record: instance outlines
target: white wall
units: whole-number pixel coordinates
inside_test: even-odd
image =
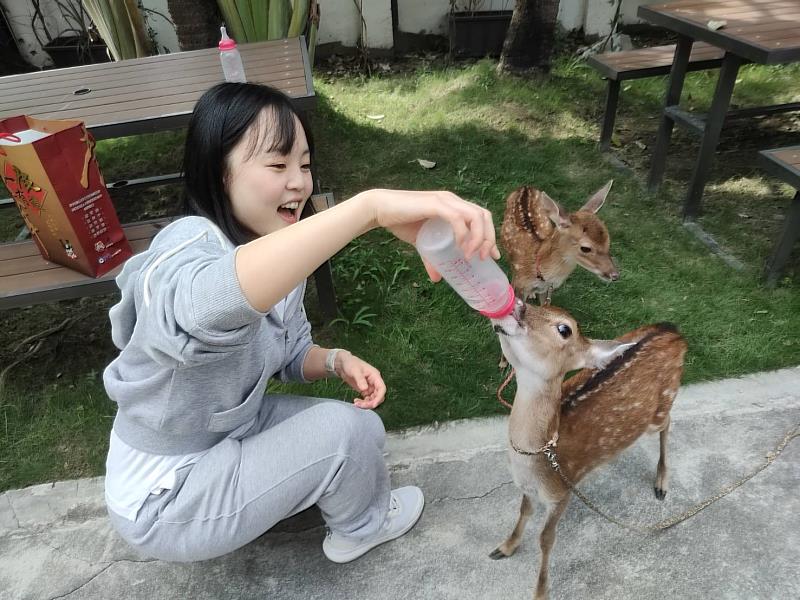
[[[42,46],[37,40],[37,35],[44,43],[48,42],[44,29],[37,18],[35,34],[32,22],[34,11],[31,3],[17,0],[0,0],[6,16],[23,58],[35,66],[40,68],[52,65],[52,60],[43,50]],[[61,16],[61,12],[54,8],[55,4],[51,1],[43,0],[41,4],[47,28],[51,36],[55,38],[63,31],[68,28],[68,24]]]
[[[418,33],[447,35],[447,17],[450,5],[449,0],[398,0],[398,30],[408,33]],[[514,0],[484,0],[479,8],[483,10],[513,10]],[[460,0],[458,8],[466,6],[466,0]],[[319,0],[325,2],[329,0]]]
[[[22,55],[28,62],[39,68],[52,65],[52,61],[39,43],[31,25],[34,11],[32,3],[26,0],[0,0]],[[154,30],[159,52],[175,52],[179,50],[178,40],[173,25],[163,17],[149,12],[147,18],[148,25]],[[40,6],[50,35],[55,38],[70,28],[69,22],[63,18],[62,13],[54,0],[40,0]],[[155,10],[168,17],[167,0],[143,0],[143,7]],[[38,38],[47,44],[47,38],[39,20],[37,18],[36,26]]]
[[[172,52],[177,52],[180,50],[178,38],[173,24],[171,23],[170,16],[167,6],[167,0],[143,0],[142,5],[146,8],[159,12],[163,17],[152,12],[146,12],[147,25],[154,30],[155,38],[159,53]]]
[[[566,30],[575,30],[583,28],[587,34],[600,35],[609,32],[609,23],[613,17],[616,0],[561,0],[559,7],[559,22]],[[399,30],[408,33],[429,33],[447,35],[447,15],[449,11],[449,0],[398,0]],[[639,5],[652,3],[664,0],[623,0],[621,14],[623,23],[639,23],[636,13]],[[513,10],[514,0],[484,0],[480,8],[486,10]],[[320,0],[321,5],[331,0]],[[463,7],[464,0],[460,0]]]
[[[318,0],[322,11],[318,44],[336,42],[348,47],[355,47],[361,31],[360,19],[353,0]],[[406,33],[446,35],[450,0],[398,0],[398,29]],[[614,0],[560,0],[559,21],[566,30],[584,29],[587,34],[601,35],[608,32],[611,19],[614,13]],[[14,36],[19,40],[23,56],[37,67],[48,66],[51,61],[36,40],[31,27],[32,5],[28,0],[0,0],[10,22]],[[362,5],[367,27],[368,44],[371,48],[390,49],[393,45],[391,0],[356,0]],[[154,29],[159,52],[175,52],[179,50],[178,40],[172,25],[162,17],[148,13],[148,24]],[[54,0],[40,0],[51,34],[55,38],[66,27]],[[653,3],[661,0],[623,0],[621,20],[625,23],[639,22],[635,12],[639,5]],[[514,0],[484,0],[480,8],[486,10],[513,10]],[[168,17],[167,0],[143,0],[143,5]],[[45,39],[42,31],[39,37]]]
[[[353,0],[319,0],[320,12],[320,28],[318,38],[318,44],[338,42],[344,46],[355,47],[358,41],[361,31],[361,21],[356,7]],[[361,6],[367,30],[367,39],[369,47],[373,48],[390,49],[393,45],[393,40],[391,6],[391,0],[357,0]],[[405,0],[399,0],[402,4]]]

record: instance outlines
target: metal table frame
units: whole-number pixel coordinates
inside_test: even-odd
[[[750,62],[768,65],[800,61],[800,37],[795,45],[781,48],[772,48],[752,42],[723,28],[715,31],[694,20],[674,14],[675,8],[688,5],[684,2],[639,6],[638,16],[650,22],[678,32],[678,38],[647,184],[651,191],[656,190],[662,182],[665,169],[667,152],[674,124],[678,124],[703,137],[683,207],[684,219],[692,219],[700,213],[702,197],[725,120],[729,118],[746,117],[800,110],[800,102],[751,108],[735,111],[728,111],[740,65]],[[710,43],[725,50],[710,110],[705,116],[682,110],[679,105],[692,47],[695,41]],[[754,3],[754,10],[770,2]],[[702,6],[702,1],[692,3],[692,7]],[[800,14],[800,0],[797,0],[797,9]],[[800,30],[800,22],[794,25]]]

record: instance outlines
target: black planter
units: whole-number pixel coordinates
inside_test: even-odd
[[[450,48],[453,55],[460,58],[474,57],[475,58],[487,56],[495,57],[500,56],[513,11],[476,11],[474,12],[457,12],[449,14],[449,30]]]
[[[44,46],[45,50],[52,59],[56,68],[77,66],[87,64],[106,62],[110,61],[106,45],[102,43],[91,43],[74,36],[56,38]]]

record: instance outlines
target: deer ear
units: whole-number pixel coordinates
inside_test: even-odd
[[[613,184],[613,180],[610,180],[606,185],[592,195],[590,198],[580,210],[595,213],[597,213],[603,205],[608,194]]]
[[[571,226],[571,220],[569,215],[561,205],[551,198],[544,192],[541,192],[540,199],[543,209],[552,222],[559,228],[567,228]]]
[[[624,343],[613,340],[592,340],[587,359],[586,367],[592,369],[601,369],[608,365],[611,361],[621,355],[628,349],[636,345],[635,343]]]

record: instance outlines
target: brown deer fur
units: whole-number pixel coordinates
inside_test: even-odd
[[[518,297],[527,301],[535,292],[542,304],[552,291],[562,285],[578,264],[605,280],[614,281],[619,278],[619,273],[609,253],[610,241],[606,225],[594,214],[601,208],[612,185],[611,181],[590,198],[580,210],[570,214],[544,192],[532,187],[521,187],[508,195],[501,231],[501,242],[512,268],[512,284]]]
[[[681,381],[686,342],[673,326],[664,324],[641,327],[614,340],[604,341],[589,340],[581,335],[573,318],[564,310],[554,307],[535,307],[518,302],[514,314],[494,321],[504,353],[516,370],[517,392],[509,421],[510,463],[514,482],[524,491],[518,522],[510,537],[491,554],[492,558],[511,556],[519,545],[526,522],[532,513],[534,496],[538,497],[546,511],[545,524],[540,536],[541,560],[535,598],[546,599],[549,555],[555,538],[555,528],[569,501],[570,491],[543,454],[525,455],[514,449],[532,452],[542,448],[558,433],[556,447],[557,459],[565,476],[575,484],[599,465],[611,460],[646,432],[660,432],[660,454],[655,484],[656,498],[664,499],[667,487],[666,447],[671,407]],[[565,382],[565,373],[576,369],[583,369]]]

